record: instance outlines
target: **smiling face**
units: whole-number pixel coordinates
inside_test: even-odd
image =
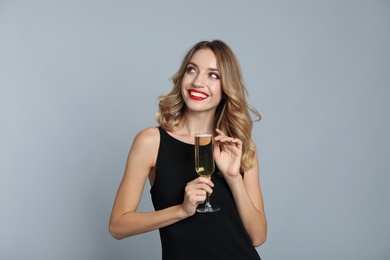
[[[186,68],[186,71],[183,77],[182,82],[181,90],[184,101],[189,110],[198,111],[211,111],[215,112],[215,110],[222,98],[222,90],[220,78],[220,72],[217,66],[217,61],[215,55],[209,48],[205,49],[201,49],[195,52],[188,64]]]

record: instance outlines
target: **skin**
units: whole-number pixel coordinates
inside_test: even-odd
[[[119,187],[112,211],[109,226],[109,231],[114,238],[119,239],[161,228],[192,216],[195,214],[197,206],[205,201],[207,193],[212,194],[214,185],[210,179],[199,177],[190,182],[184,187],[185,193],[182,204],[173,206],[162,210],[150,212],[136,212],[146,182],[148,178],[152,186],[155,177],[154,166],[155,168],[160,139],[159,130],[155,127],[151,127],[140,132],[135,138],[129,153],[124,175]],[[242,151],[242,141],[226,136],[221,130],[215,129],[216,135],[214,141],[214,155],[216,164],[224,176],[232,192],[240,216],[247,232],[254,246],[259,246],[266,240],[267,226],[259,180],[259,169],[257,155],[253,167],[245,173],[245,179],[239,174]],[[212,125],[216,109],[222,98],[222,91],[216,59],[214,53],[208,49],[201,49],[194,54],[183,78],[181,90],[187,109],[177,131],[168,133],[173,137],[184,142],[194,144],[193,136],[197,132],[213,132]],[[251,142],[252,148],[255,149],[255,143]]]

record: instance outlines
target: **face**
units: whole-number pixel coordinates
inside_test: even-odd
[[[181,89],[182,94],[187,107],[189,110],[198,111],[215,111],[222,98],[222,90],[220,78],[220,73],[217,66],[217,61],[213,52],[209,49],[201,49],[194,53],[194,54],[186,68],[186,72],[183,77]]]

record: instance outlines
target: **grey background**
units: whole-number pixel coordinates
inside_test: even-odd
[[[386,0],[276,1],[43,1],[3,1],[0,7],[0,259],[159,259],[161,252],[158,232],[155,231],[118,241],[108,236],[107,225],[114,197],[122,176],[128,151],[135,134],[142,129],[156,124],[154,119],[158,96],[169,91],[171,85],[169,79],[177,69],[184,53],[199,40],[221,38],[233,48],[241,63],[250,101],[263,114],[263,120],[255,124],[253,137],[258,147],[261,166],[261,182],[269,225],[268,240],[258,250],[263,259],[390,259],[389,149],[390,2]],[[146,186],[139,210],[152,210],[149,194],[150,186]]]

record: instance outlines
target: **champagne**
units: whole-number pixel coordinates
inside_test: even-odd
[[[214,161],[213,150],[212,133],[203,133],[201,134],[195,134],[195,169],[199,176],[203,177],[210,178],[214,171]],[[205,204],[204,208],[198,208],[196,212],[205,213],[216,212],[221,209],[218,207],[212,207],[210,203],[209,195],[210,194],[206,193],[206,197]]]
[[[213,151],[212,134],[202,133],[204,134],[196,134],[195,137],[195,169],[199,176],[210,178],[212,174],[214,171],[214,162]]]

